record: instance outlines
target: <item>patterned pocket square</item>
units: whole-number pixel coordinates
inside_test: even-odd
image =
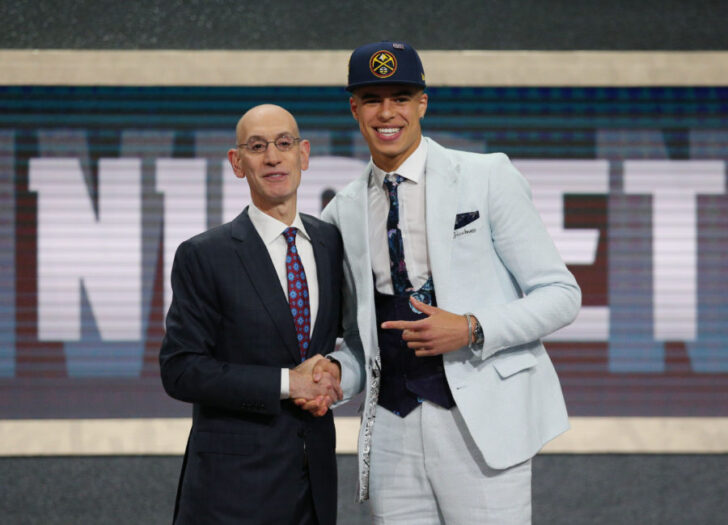
[[[473,222],[479,218],[479,211],[470,212],[462,213],[457,214],[456,217],[454,229],[456,230],[461,228]]]

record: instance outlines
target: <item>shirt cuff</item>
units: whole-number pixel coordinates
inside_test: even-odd
[[[281,371],[281,378],[280,385],[281,383],[280,392],[280,399],[288,399],[290,396],[290,387],[289,389],[290,381],[289,376],[290,370],[287,368],[283,368]]]

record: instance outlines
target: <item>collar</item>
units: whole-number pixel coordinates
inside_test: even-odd
[[[427,157],[427,142],[422,136],[420,142],[417,148],[393,173],[397,173],[406,179],[415,183],[419,183],[424,174]],[[385,176],[389,173],[380,169],[372,160],[372,172],[371,183],[380,188],[383,186]]]
[[[282,222],[261,211],[252,202],[249,204],[248,215],[253,225],[266,246],[268,246],[278,238],[289,225]],[[311,240],[305,228],[298,212],[297,211],[294,220],[290,226],[298,228],[298,234],[303,234],[309,241]]]

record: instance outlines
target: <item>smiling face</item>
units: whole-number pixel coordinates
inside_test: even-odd
[[[421,139],[421,130],[420,119],[424,117],[427,107],[428,96],[420,88],[404,85],[391,84],[357,88],[350,99],[350,106],[352,114],[359,124],[360,130],[369,147],[374,163],[380,168],[388,172],[394,171],[415,151]]]
[[[281,107],[272,105],[263,105],[250,109],[239,121],[236,134],[238,147],[228,151],[228,158],[237,177],[246,179],[249,185],[252,201],[260,210],[280,219],[296,213],[296,194],[301,178],[301,171],[308,168],[310,145],[306,140],[297,141],[289,151],[281,151],[271,142],[263,153],[255,153],[240,145],[248,144],[251,140],[274,141],[283,136],[298,138],[299,132],[295,120],[291,114]]]

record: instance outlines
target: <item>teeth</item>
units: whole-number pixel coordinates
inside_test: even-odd
[[[378,128],[378,132],[382,134],[394,134],[400,131],[401,128]]]

